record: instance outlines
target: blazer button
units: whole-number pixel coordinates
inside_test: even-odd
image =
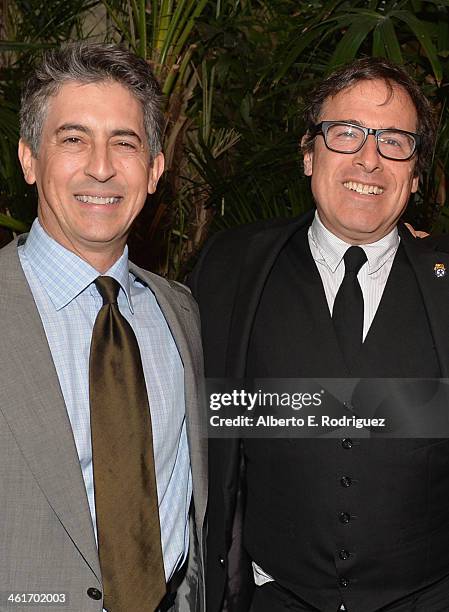
[[[340,578],[339,581],[340,586],[344,588],[346,588],[349,584],[349,580],[345,578]]]
[[[351,486],[352,482],[352,480],[351,478],[347,476],[343,476],[340,480],[341,484],[341,486],[346,487],[346,488]]]
[[[225,559],[223,557],[219,557],[218,560],[221,567],[224,567],[225,565]]]
[[[99,600],[102,598],[102,594],[101,591],[96,588],[92,587],[91,587],[87,589],[87,595],[91,598],[95,600]]]
[[[353,445],[353,443],[352,439],[348,438],[344,438],[341,443],[342,443],[342,447],[345,449],[351,449]]]
[[[339,515],[339,521],[344,524],[345,524],[349,523],[351,518],[349,513],[345,512],[341,512]]]
[[[339,558],[342,560],[346,560],[350,557],[350,553],[346,550],[343,549],[339,551]]]

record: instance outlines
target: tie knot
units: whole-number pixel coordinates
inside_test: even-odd
[[[100,276],[95,280],[95,284],[100,294],[103,299],[103,305],[117,303],[118,293],[119,293],[120,285],[115,279],[109,276]]]
[[[357,275],[360,269],[367,260],[365,252],[361,247],[357,246],[351,246],[346,251],[343,258],[345,263],[345,274],[351,274],[355,276]]]

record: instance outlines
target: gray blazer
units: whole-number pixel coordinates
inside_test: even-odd
[[[37,608],[42,611],[81,612],[101,612],[103,602],[91,598],[88,594],[90,588],[102,590],[101,573],[85,488],[72,432],[56,372],[42,324],[17,254],[17,241],[0,250],[0,599],[0,610],[28,610],[29,606],[22,603],[7,603],[8,595],[38,594],[43,604]],[[204,611],[204,564],[203,531],[207,497],[207,440],[201,433],[199,389],[203,374],[202,355],[199,332],[199,318],[196,304],[184,287],[131,265],[132,272],[146,282],[153,291],[169,325],[184,364],[187,425],[193,480],[193,506],[188,571],[179,591],[175,608],[182,611]],[[45,594],[65,594],[65,604],[45,604]]]

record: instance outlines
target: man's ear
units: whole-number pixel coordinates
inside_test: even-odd
[[[26,182],[30,185],[36,183],[35,164],[35,157],[34,157],[30,147],[23,139],[20,139],[18,146],[18,155],[24,176]]]
[[[305,147],[308,141],[307,134],[301,138],[301,149],[303,152],[303,160],[304,172],[306,176],[311,176],[313,168],[313,148]]]
[[[412,180],[411,187],[411,193],[415,193],[418,189],[419,183],[419,176],[417,175],[415,175]]]
[[[152,165],[150,171],[148,183],[148,193],[153,194],[156,190],[157,185],[158,181],[164,170],[165,161],[164,160],[164,156],[161,152],[157,154],[152,162]]]

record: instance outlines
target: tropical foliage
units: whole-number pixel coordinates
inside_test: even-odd
[[[225,172],[220,173],[209,158],[202,168],[206,182],[213,185],[209,202],[224,213],[220,224],[242,223],[256,218],[294,214],[311,205],[308,185],[299,170],[300,160],[297,148],[302,132],[301,112],[306,104],[308,94],[320,78],[335,67],[356,57],[366,55],[386,56],[405,65],[435,102],[440,126],[438,143],[433,166],[429,174],[423,177],[421,190],[409,210],[409,218],[421,227],[445,229],[447,218],[445,184],[448,148],[448,120],[447,97],[449,42],[449,15],[447,2],[330,1],[326,2],[302,3],[281,1],[248,3],[235,18],[207,24],[206,31],[215,50],[217,74],[222,75],[217,84],[214,121],[216,125],[233,125],[242,138],[230,153]],[[221,45],[217,53],[217,39]],[[221,33],[214,38],[214,31]]]
[[[338,65],[363,55],[385,56],[405,65],[436,104],[439,124],[439,137],[431,170],[422,178],[421,188],[408,210],[409,219],[422,229],[449,230],[449,211],[446,200],[449,148],[448,82],[449,78],[449,0],[311,0],[307,3],[287,0],[57,0],[4,0],[0,69],[0,189],[1,223],[17,232],[34,217],[35,193],[25,188],[15,161],[18,98],[21,80],[42,47],[84,37],[122,42],[150,62],[164,89],[167,122],[165,149],[168,170],[160,187],[139,220],[132,241],[133,257],[145,266],[181,278],[211,230],[267,217],[296,215],[313,205],[307,180],[302,174],[298,143],[303,132],[301,114],[310,91],[318,79]]]

